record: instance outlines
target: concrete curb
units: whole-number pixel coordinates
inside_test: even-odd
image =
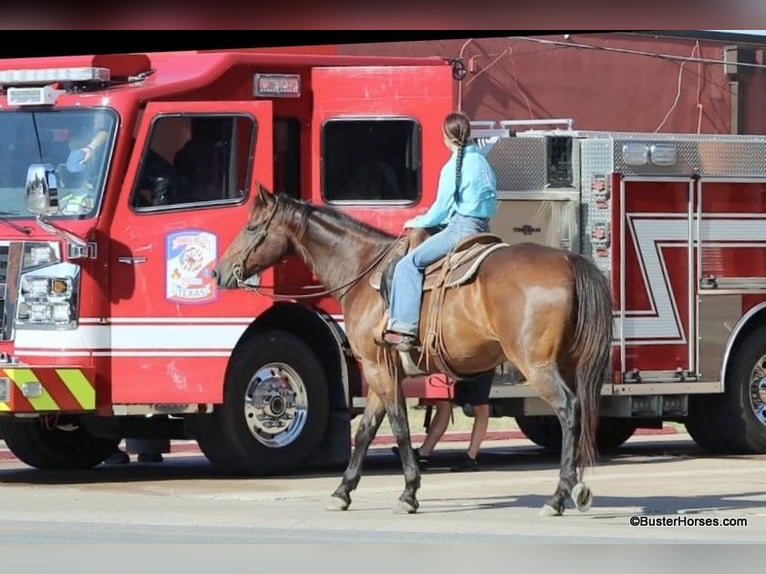
[[[495,430],[487,432],[486,441],[503,441],[517,439],[526,440],[526,436],[519,430]],[[176,441],[171,444],[171,454],[178,453],[185,453],[192,454],[201,453],[196,441]],[[467,431],[454,431],[444,433],[440,443],[459,442],[469,442],[471,433]],[[634,436],[668,435],[678,434],[677,429],[667,425],[659,429],[637,429]],[[377,436],[373,441],[373,445],[380,446],[395,445],[396,441],[392,434]],[[0,449],[0,461],[17,460],[12,452],[3,445]],[[422,442],[425,438],[425,433],[412,433],[411,440],[415,443]]]

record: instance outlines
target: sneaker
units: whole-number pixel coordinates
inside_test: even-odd
[[[430,463],[430,457],[428,456],[421,455],[418,448],[413,449],[415,457],[417,463],[421,471],[426,470]],[[391,450],[399,458],[399,450],[397,446],[393,446]]]
[[[130,463],[130,459],[129,455],[125,452],[121,450],[117,450],[106,458],[102,463],[106,465],[111,465],[126,464]]]
[[[162,454],[146,453],[139,453],[137,458],[138,462],[143,463],[159,463],[163,462],[163,458]]]
[[[465,455],[457,462],[450,466],[450,470],[454,472],[479,471],[478,460],[470,458],[467,454],[463,454]]]

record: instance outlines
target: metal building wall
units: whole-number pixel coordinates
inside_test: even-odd
[[[463,109],[474,119],[574,118],[575,129],[697,133],[732,133],[732,101],[740,105],[739,130],[743,133],[766,133],[766,115],[762,111],[766,102],[766,75],[760,69],[748,75],[739,85],[742,97],[732,99],[730,80],[722,64],[675,60],[662,56],[722,60],[726,43],[707,39],[673,38],[624,33],[537,36],[533,38],[507,37],[343,45],[338,46],[339,54],[463,57],[469,72],[459,88]]]

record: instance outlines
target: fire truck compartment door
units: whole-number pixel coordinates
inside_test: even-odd
[[[579,195],[578,191],[508,192],[500,191],[498,195],[498,209],[491,223],[491,231],[503,238],[505,242],[512,244],[531,242],[543,244],[558,248],[579,251],[578,229],[579,221]]]
[[[273,159],[272,102],[235,101],[231,102],[149,102],[137,126],[135,146],[130,157],[110,233],[110,341],[106,351],[112,356],[112,398],[114,403],[205,403],[219,401],[227,356],[254,316],[253,295],[242,290],[219,290],[210,272],[218,259],[246,223],[257,182],[272,190]],[[135,192],[149,181],[142,173],[147,167],[148,143],[165,159],[154,159],[154,165],[175,161],[175,168],[185,179],[169,197],[154,205],[136,204]],[[263,284],[272,284],[271,272],[261,274]],[[193,151],[184,152],[187,142]]]
[[[613,236],[617,248],[614,252],[613,268],[619,308],[618,328],[615,334],[619,341],[622,369],[627,381],[656,381],[677,382],[692,379],[696,376],[697,346],[695,291],[695,252],[693,247],[695,182],[692,178],[670,177],[631,176],[622,178]]]

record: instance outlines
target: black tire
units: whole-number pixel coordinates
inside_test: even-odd
[[[709,452],[719,454],[766,454],[766,424],[759,419],[755,410],[763,409],[764,422],[766,420],[766,402],[759,396],[758,387],[760,379],[766,378],[766,325],[750,333],[736,348],[730,359],[730,366],[726,375],[724,393],[711,395],[689,395],[689,413],[684,423],[690,435],[701,448]],[[766,393],[766,383],[762,392]]]
[[[530,441],[548,450],[555,452],[560,451],[561,447],[562,434],[559,422],[557,418],[552,416],[515,416],[516,422],[519,428]]]
[[[43,470],[71,470],[92,468],[102,462],[117,449],[120,440],[95,437],[75,422],[68,424],[60,423],[56,426],[46,426],[44,417],[29,421],[0,421],[0,430],[8,447],[17,458],[29,466]]]
[[[222,405],[213,413],[200,421],[195,432],[199,447],[217,469],[226,473],[251,476],[281,474],[300,470],[320,445],[328,429],[329,417],[329,402],[328,385],[322,365],[310,347],[297,337],[289,333],[276,331],[255,334],[234,353],[227,371]],[[292,395],[306,407],[302,414],[297,413],[290,423],[288,416],[273,416],[291,401],[273,393],[277,370],[260,371],[268,365],[278,365],[284,381],[290,381],[291,385],[277,385],[283,390],[292,389]],[[270,423],[286,423],[284,429],[267,429],[261,418]],[[257,390],[249,404],[245,397],[249,388]],[[273,376],[252,381],[259,371]],[[272,405],[272,410],[268,413],[265,405]]]
[[[553,452],[560,452],[561,448],[562,434],[560,424],[557,418],[553,416],[539,416],[535,417],[517,416],[516,421],[520,429],[530,441]],[[634,434],[636,427],[634,422],[626,419],[602,418],[599,422],[597,433],[597,448],[602,452],[615,449],[622,445]]]

